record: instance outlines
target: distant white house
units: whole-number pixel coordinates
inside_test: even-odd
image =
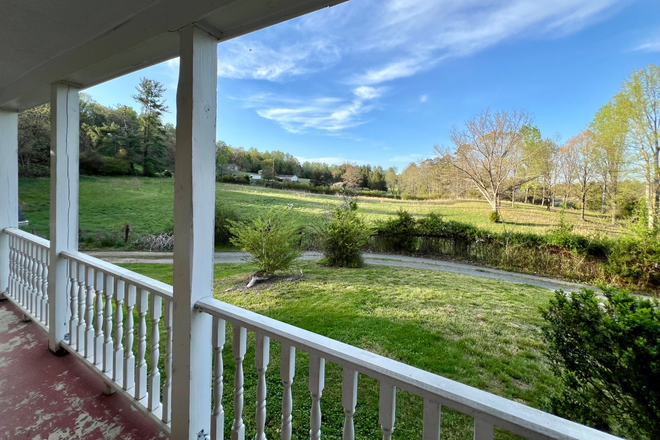
[[[279,175],[278,174],[277,179],[281,181],[298,182],[298,177],[295,175]]]
[[[250,179],[253,180],[261,180],[262,178],[261,174],[250,174]]]

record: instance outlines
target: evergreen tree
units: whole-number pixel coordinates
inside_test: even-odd
[[[151,176],[162,167],[161,159],[166,149],[164,140],[165,132],[162,121],[162,114],[168,111],[163,95],[166,90],[163,84],[157,81],[146,78],[142,78],[136,89],[139,92],[131,97],[142,105],[139,121],[142,132],[141,146],[143,173],[144,176]]]

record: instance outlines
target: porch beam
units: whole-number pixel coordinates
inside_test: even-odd
[[[173,291],[174,303],[173,358],[172,406],[171,437],[175,439],[197,439],[200,433],[209,434],[211,417],[212,317],[195,309],[196,302],[203,297],[213,295],[213,239],[215,195],[215,154],[217,95],[217,39],[193,25],[180,30],[180,68],[177,95],[177,124],[174,220],[174,276]]]
[[[4,294],[8,292],[9,270],[9,237],[1,232],[4,228],[18,228],[18,211],[19,207],[18,198],[18,112],[0,109],[0,300],[4,299]]]
[[[51,86],[51,146],[50,169],[50,265],[48,280],[49,318],[49,349],[55,353],[63,353],[60,342],[64,341],[67,328],[66,316],[68,303],[67,305],[68,261],[60,254],[64,251],[78,251],[79,189],[79,89],[71,84],[56,83]]]

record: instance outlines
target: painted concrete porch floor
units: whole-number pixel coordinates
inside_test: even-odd
[[[34,323],[21,321],[19,311],[7,300],[0,302],[0,440],[13,439],[50,440],[79,439],[91,440],[102,439],[140,440],[166,438],[151,422],[131,407],[125,399],[117,394],[106,396],[102,393],[102,381],[71,355],[57,357],[48,350],[47,334]]]

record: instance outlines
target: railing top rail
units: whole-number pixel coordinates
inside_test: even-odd
[[[21,238],[31,242],[47,249],[51,248],[50,247],[50,242],[47,240],[30,233],[21,230],[17,228],[6,228],[2,231],[9,235]]]
[[[117,277],[121,280],[169,300],[173,300],[173,288],[171,285],[155,280],[151,278],[134,272],[80,252],[75,252],[65,251],[61,254],[66,258],[85,265],[90,266],[110,276]]]
[[[220,301],[210,297],[206,297],[197,302],[196,307],[209,314],[258,332],[312,354],[318,355],[329,361],[352,369],[371,377],[391,384],[401,389],[423,397],[531,439],[602,440],[613,440],[618,438],[590,428],[443,377],[358,348]]]

